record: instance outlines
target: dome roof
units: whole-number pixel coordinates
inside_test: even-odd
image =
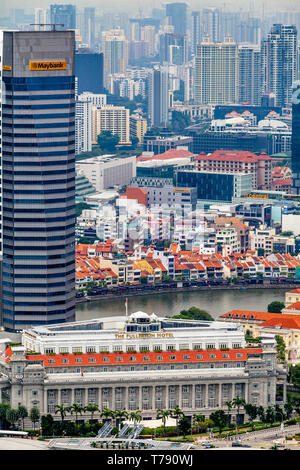
[[[258,122],[258,127],[263,128],[268,127],[266,128],[271,128],[275,129],[280,128],[288,128],[287,124],[282,121],[274,119],[265,119]]]

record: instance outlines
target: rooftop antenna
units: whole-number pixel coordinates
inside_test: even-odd
[[[32,26],[52,26],[52,31],[56,31],[55,27],[58,26],[64,27],[64,24],[58,24],[52,23],[48,24],[44,23],[40,23],[36,24],[29,24]]]

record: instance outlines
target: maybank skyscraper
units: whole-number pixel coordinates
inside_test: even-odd
[[[2,77],[2,141],[3,235],[2,320],[6,330],[20,330],[36,324],[47,324],[75,320],[75,248],[74,244],[75,216],[75,78],[74,67],[75,31],[3,31]]]
[[[293,83],[292,90],[292,135],[291,148],[292,156],[291,161],[292,165],[292,193],[296,195],[300,195],[300,80],[298,80]]]

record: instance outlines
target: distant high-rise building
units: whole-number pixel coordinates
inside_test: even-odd
[[[239,97],[238,99],[240,103],[248,103],[254,105],[261,105],[261,58],[260,47],[256,45],[246,44],[238,46],[239,62]]]
[[[83,28],[82,35],[83,43],[87,45],[89,48],[93,48],[95,45],[95,8],[93,8],[87,7],[89,8],[84,8],[83,19]]]
[[[168,62],[174,64],[180,65],[185,63],[187,58],[187,51],[186,36],[182,34],[168,33],[163,33],[159,35],[160,51],[160,58],[161,62]],[[175,62],[171,59],[174,58],[174,51],[171,50],[174,49],[174,45],[176,48],[176,58]]]
[[[75,141],[76,143],[75,154],[80,154],[81,152],[92,151],[92,110],[93,104],[92,99],[89,95],[84,93],[77,96],[76,105],[76,137]]]
[[[298,41],[297,48],[297,80],[300,80],[300,41]]]
[[[155,26],[151,25],[147,25],[141,28],[141,40],[142,40],[148,43],[148,46],[149,56],[155,56],[156,52],[155,32]]]
[[[116,29],[115,30],[105,31],[102,34],[102,46],[104,57],[104,82],[105,88],[109,88],[109,75],[119,73],[125,73],[126,68],[128,61],[128,42],[124,34],[124,30]]]
[[[230,37],[226,38],[223,43],[214,43],[210,37],[205,37],[201,44],[197,46],[197,53],[195,59],[194,94],[194,99],[197,104],[223,104],[236,103],[238,99],[238,47]]]
[[[200,12],[198,11],[193,11],[191,14],[191,52],[194,56],[196,53],[196,48],[197,44],[200,44],[201,40],[201,31],[200,16]]]
[[[69,4],[54,4],[50,6],[50,23],[55,24],[55,29],[58,30],[76,29],[76,6]]]
[[[300,195],[300,81],[298,80],[293,83],[292,90],[292,99],[291,97],[292,105],[292,142],[291,146],[292,158],[292,175],[293,173],[292,182],[292,193],[295,194]]]
[[[118,135],[120,139],[119,143],[126,145],[131,143],[130,138],[130,131],[129,110],[123,106],[105,105],[100,107],[94,106],[92,109],[93,131],[93,143],[97,143],[97,136],[103,131],[110,131],[114,135]]]
[[[296,78],[297,64],[297,31],[295,26],[288,26],[280,24],[274,24],[267,38],[262,41],[262,68],[263,91],[268,92],[273,92],[275,95],[276,105],[285,107],[291,104],[292,84]]]
[[[34,30],[37,31],[42,31],[47,30],[47,26],[43,26],[48,23],[49,23],[48,18],[48,14],[47,9],[43,8],[35,8],[34,11]]]
[[[202,12],[202,38],[205,36],[209,36],[213,42],[218,42],[223,40],[224,39],[220,37],[220,17],[219,19],[220,14],[218,9],[213,7],[211,8],[204,8]]]
[[[168,67],[161,67],[153,69],[149,76],[149,95],[148,100],[149,122],[150,126],[154,126],[155,127],[163,125],[165,128],[169,121],[169,111],[168,107],[169,101],[169,78]]]
[[[86,91],[97,94],[100,94],[104,92],[104,66],[103,53],[75,53],[75,71],[77,79],[77,86],[78,88],[77,93],[80,94]]]
[[[5,188],[2,202],[3,224],[3,326],[9,330],[20,330],[36,325],[70,321],[75,319],[75,117],[75,80],[74,59],[75,31],[4,31],[3,36],[2,88],[5,92],[2,105],[2,125],[4,132],[2,138],[2,180]]]
[[[187,30],[187,5],[186,3],[182,3],[178,2],[180,3],[174,3],[166,4],[166,17],[170,19],[169,20],[170,24],[174,26],[174,32],[178,34],[186,34]]]

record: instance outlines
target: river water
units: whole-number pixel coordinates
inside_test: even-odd
[[[194,306],[207,311],[215,318],[234,309],[259,311],[266,312],[268,304],[274,301],[285,301],[285,293],[292,289],[291,288],[269,289],[251,289],[242,290],[199,290],[183,292],[159,293],[135,296],[128,298],[128,312],[129,314],[140,310],[150,314],[155,313],[163,316],[168,315],[176,315],[182,310]],[[77,321],[109,316],[125,315],[125,302],[124,298],[116,298],[112,299],[104,299],[78,304],[76,308],[76,319]]]

